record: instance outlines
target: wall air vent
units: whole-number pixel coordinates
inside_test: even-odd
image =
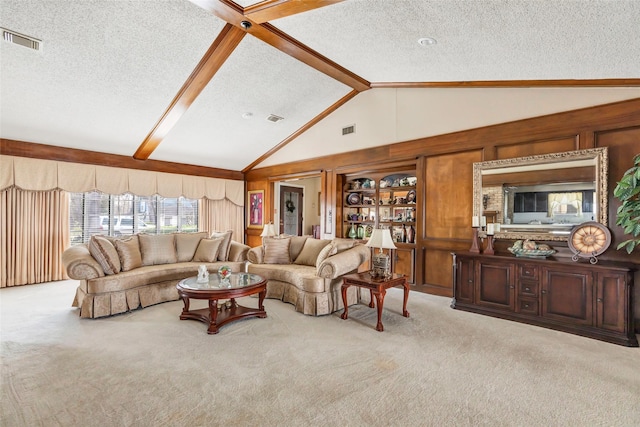
[[[2,36],[5,41],[25,47],[38,51],[42,50],[42,41],[35,38],[18,33],[4,28],[0,28],[2,32]]]
[[[284,118],[273,114],[270,114],[267,118],[267,120],[275,123],[280,121],[283,120],[284,120]]]
[[[342,128],[342,136],[350,134],[355,133],[355,125],[352,125]]]

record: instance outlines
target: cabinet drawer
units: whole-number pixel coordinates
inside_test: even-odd
[[[535,265],[531,264],[519,264],[518,267],[518,274],[521,279],[527,279],[538,280],[539,276],[539,267]]]
[[[521,279],[518,284],[518,290],[519,294],[535,297],[539,296],[538,295],[538,286],[539,286],[538,282],[533,280]]]
[[[521,313],[526,314],[539,315],[539,303],[538,299],[532,298],[520,298],[517,305],[517,311]]]

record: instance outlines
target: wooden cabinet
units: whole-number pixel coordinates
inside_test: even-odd
[[[581,262],[529,259],[510,256],[463,253],[454,255],[453,274],[454,298],[451,304],[452,308],[494,316],[550,328],[628,346],[639,346],[634,331],[633,306],[633,266],[600,263],[595,265]]]
[[[349,176],[345,177],[342,195],[343,201],[341,216],[342,220],[337,235],[346,238],[365,240],[369,238],[373,229],[378,228],[386,228],[390,231],[397,249],[393,251],[392,260],[392,268],[393,272],[406,275],[410,283],[415,283],[415,244],[417,236],[417,207],[416,189],[417,179],[414,170],[403,170],[386,173],[374,173],[366,175]]]
[[[477,305],[499,310],[513,311],[515,307],[515,283],[513,275],[514,266],[504,263],[498,263],[487,262],[476,264],[477,278],[475,282],[475,289],[476,301]]]

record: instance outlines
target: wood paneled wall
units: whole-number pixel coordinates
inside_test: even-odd
[[[247,189],[265,189],[268,199],[269,185],[277,176],[301,174],[313,170],[322,170],[322,193],[323,231],[328,238],[335,233],[337,206],[336,201],[340,200],[340,176],[348,170],[373,171],[386,167],[390,161],[415,163],[419,171],[418,198],[423,214],[419,216],[418,235],[416,246],[416,289],[445,296],[452,296],[451,269],[451,252],[467,250],[470,246],[472,206],[472,166],[474,162],[600,147],[609,147],[609,226],[614,237],[614,244],[600,259],[640,263],[640,252],[629,255],[614,248],[624,238],[621,227],[615,226],[615,212],[618,206],[612,195],[617,179],[631,166],[634,155],[640,153],[640,98],[632,100],[437,136],[292,163],[246,171]],[[497,251],[505,251],[512,241],[497,242]],[[555,241],[552,245],[566,255],[569,249]],[[328,229],[326,223],[330,212],[332,216],[332,228]]]

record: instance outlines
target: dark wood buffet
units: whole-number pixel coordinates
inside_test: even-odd
[[[638,347],[634,327],[633,304],[633,276],[634,266],[602,262],[594,265],[587,262],[578,262],[549,259],[522,258],[511,255],[487,255],[471,253],[453,253],[453,276],[454,296],[451,306],[453,308],[549,328],[627,346]]]

